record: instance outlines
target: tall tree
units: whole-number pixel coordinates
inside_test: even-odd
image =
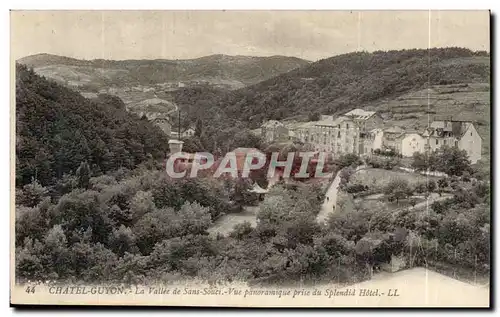
[[[80,164],[80,165],[76,171],[76,175],[78,180],[78,186],[81,188],[87,189],[89,187],[89,183],[91,175],[89,164],[85,161]]]
[[[196,122],[195,129],[195,135],[196,137],[200,137],[202,135],[203,131],[203,123],[202,119],[198,118]]]

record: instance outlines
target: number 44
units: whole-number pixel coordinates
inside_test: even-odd
[[[29,294],[29,293],[34,294],[35,292],[35,286],[27,286],[25,291]]]

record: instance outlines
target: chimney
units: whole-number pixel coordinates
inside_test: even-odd
[[[168,143],[169,143],[169,148],[170,154],[172,154],[177,153],[182,151],[183,141],[178,140],[174,139],[170,139]]]

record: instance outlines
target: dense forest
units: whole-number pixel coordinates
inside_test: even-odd
[[[410,262],[410,266],[444,267],[474,272],[481,276],[489,273],[490,233],[490,187],[481,182],[469,183],[454,182],[455,194],[450,199],[434,204],[425,212],[354,208],[342,203],[323,226],[315,221],[325,195],[319,186],[300,184],[296,186],[276,185],[260,204],[257,227],[253,228],[248,222],[235,226],[229,236],[210,236],[207,230],[220,213],[230,212],[234,184],[208,179],[170,180],[164,172],[140,168],[134,171],[113,173],[84,180],[78,177],[73,188],[57,200],[50,197],[46,189],[35,181],[25,186],[17,192],[16,229],[16,272],[18,279],[71,281],[75,282],[158,283],[197,278],[211,282],[238,281],[263,284],[272,283],[309,283],[325,281],[353,282],[370,278],[373,267],[389,261],[392,255],[404,255]]]
[[[327,114],[339,114],[357,108],[372,104],[384,98],[392,98],[409,91],[421,89],[427,85],[479,82],[490,82],[490,63],[476,62],[474,58],[490,57],[486,52],[475,52],[462,48],[436,48],[431,50],[421,49],[401,50],[397,51],[357,52],[341,55],[321,60],[261,82],[224,95],[207,89],[205,93],[195,92],[188,88],[177,93],[176,100],[182,105],[188,98],[191,105],[196,105],[200,111],[211,112],[221,108],[229,117],[249,124],[251,128],[256,128],[264,121],[270,119],[282,119],[300,115],[306,117],[312,112]]]
[[[16,65],[16,186],[23,186],[35,178],[43,185],[53,185],[55,181],[66,175],[74,174],[82,162],[87,162],[95,175],[120,168],[132,168],[145,161],[164,158],[168,147],[168,138],[159,128],[133,114],[127,112],[121,99],[103,94],[96,100],[86,99],[76,92],[40,77],[23,65]]]

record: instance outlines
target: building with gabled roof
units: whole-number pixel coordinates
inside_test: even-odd
[[[271,142],[287,140],[289,139],[289,132],[287,127],[282,123],[276,120],[268,120],[261,125],[261,137],[267,142]]]
[[[352,119],[359,120],[366,120],[375,115],[377,113],[374,111],[366,111],[362,109],[356,108],[344,114],[343,116],[347,117],[351,117]]]
[[[444,146],[455,146],[462,150],[466,151],[471,163],[475,163],[481,159],[482,139],[471,121],[451,120],[434,120],[424,131],[422,135],[427,139],[427,143],[426,150],[434,151]]]

